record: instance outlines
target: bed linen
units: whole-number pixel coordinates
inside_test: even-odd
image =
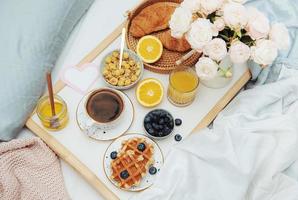
[[[52,200],[66,200],[70,199],[65,187],[59,159],[49,147],[38,138],[34,137],[35,138],[26,138],[13,140],[9,142],[4,142],[0,144],[0,200],[41,200],[45,199]]]
[[[298,0],[285,0],[281,1],[277,0],[248,0],[246,4],[257,8],[264,12],[271,22],[281,22],[285,24],[288,28],[291,39],[291,45],[289,49],[285,50],[280,53],[279,57],[272,66],[268,66],[266,69],[262,69],[256,64],[252,62],[249,62],[249,66],[252,73],[253,78],[251,78],[255,81],[251,83],[250,86],[251,87],[258,85],[272,82],[277,81],[282,67],[284,63],[289,67],[296,68],[295,64],[297,63],[298,55],[297,57],[298,47],[298,41],[297,37],[298,31],[298,22],[297,24],[298,16]]]
[[[62,50],[65,43],[74,27],[94,0],[25,0],[21,1],[15,0],[0,0],[0,81],[0,141],[8,141],[15,137],[20,131],[28,117],[36,105],[37,101],[44,90],[45,82],[45,73],[53,69],[55,62]]]
[[[296,200],[298,196],[298,181],[285,172],[298,158],[298,100],[298,75],[286,78],[282,76],[278,82],[268,84],[244,91],[218,116],[213,125],[213,129],[206,129],[188,138],[182,143],[173,148],[168,155],[164,166],[154,186],[141,194],[132,199],[155,200],[159,199],[166,200],[205,200],[209,199],[234,200],[248,199],[253,200]],[[296,173],[295,168],[292,168],[292,175]]]
[[[298,16],[298,0],[249,0],[247,4],[257,7],[267,14],[272,22],[284,22],[290,30],[291,40],[291,48],[281,54],[272,66],[262,69],[254,63],[248,63],[253,75],[254,81],[249,84],[249,89],[242,92],[221,112],[214,122],[212,127],[193,135],[174,147],[167,156],[166,162],[155,184],[143,193],[131,199],[156,200],[235,200],[298,200],[298,194],[298,114],[298,44],[297,40]]]

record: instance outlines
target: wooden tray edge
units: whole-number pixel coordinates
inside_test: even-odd
[[[119,200],[119,198],[110,190],[107,187],[89,168],[85,165],[70,151],[56,139],[43,129],[36,123],[31,118],[26,122],[26,126],[46,143],[54,152],[74,169],[90,184],[106,199],[115,200]]]
[[[232,87],[229,91],[226,92],[226,93],[216,104],[207,114],[192,131],[191,134],[198,132],[200,130],[209,126],[216,117],[228,104],[236,95],[245,85],[251,78],[251,74],[248,68],[244,73],[237,81]]]

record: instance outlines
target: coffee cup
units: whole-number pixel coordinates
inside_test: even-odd
[[[103,88],[95,90],[94,91],[90,93],[86,101],[85,105],[86,113],[96,127],[102,130],[106,130],[114,128],[121,120],[123,117],[123,113],[125,108],[125,104],[121,94],[119,91],[112,89],[106,88]]]

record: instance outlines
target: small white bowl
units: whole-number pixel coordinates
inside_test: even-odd
[[[116,86],[112,85],[106,81],[106,80],[102,73],[105,66],[105,59],[109,56],[111,56],[114,51],[119,51],[121,50],[117,49],[110,52],[105,56],[103,58],[100,65],[100,72],[102,77],[104,81],[109,87],[119,90],[126,90],[131,88],[135,86],[141,79],[143,75],[144,69],[143,61],[141,59],[136,53],[128,49],[125,49],[124,52],[127,52],[131,58],[132,58],[136,61],[135,62],[139,63],[141,68],[141,72],[137,80],[131,84],[127,86]]]

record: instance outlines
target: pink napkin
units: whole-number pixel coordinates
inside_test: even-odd
[[[59,200],[70,199],[65,188],[63,178],[59,161],[56,155],[38,138],[29,138],[25,139],[19,139],[4,143],[0,143],[0,200],[47,200],[49,199],[54,200]]]

